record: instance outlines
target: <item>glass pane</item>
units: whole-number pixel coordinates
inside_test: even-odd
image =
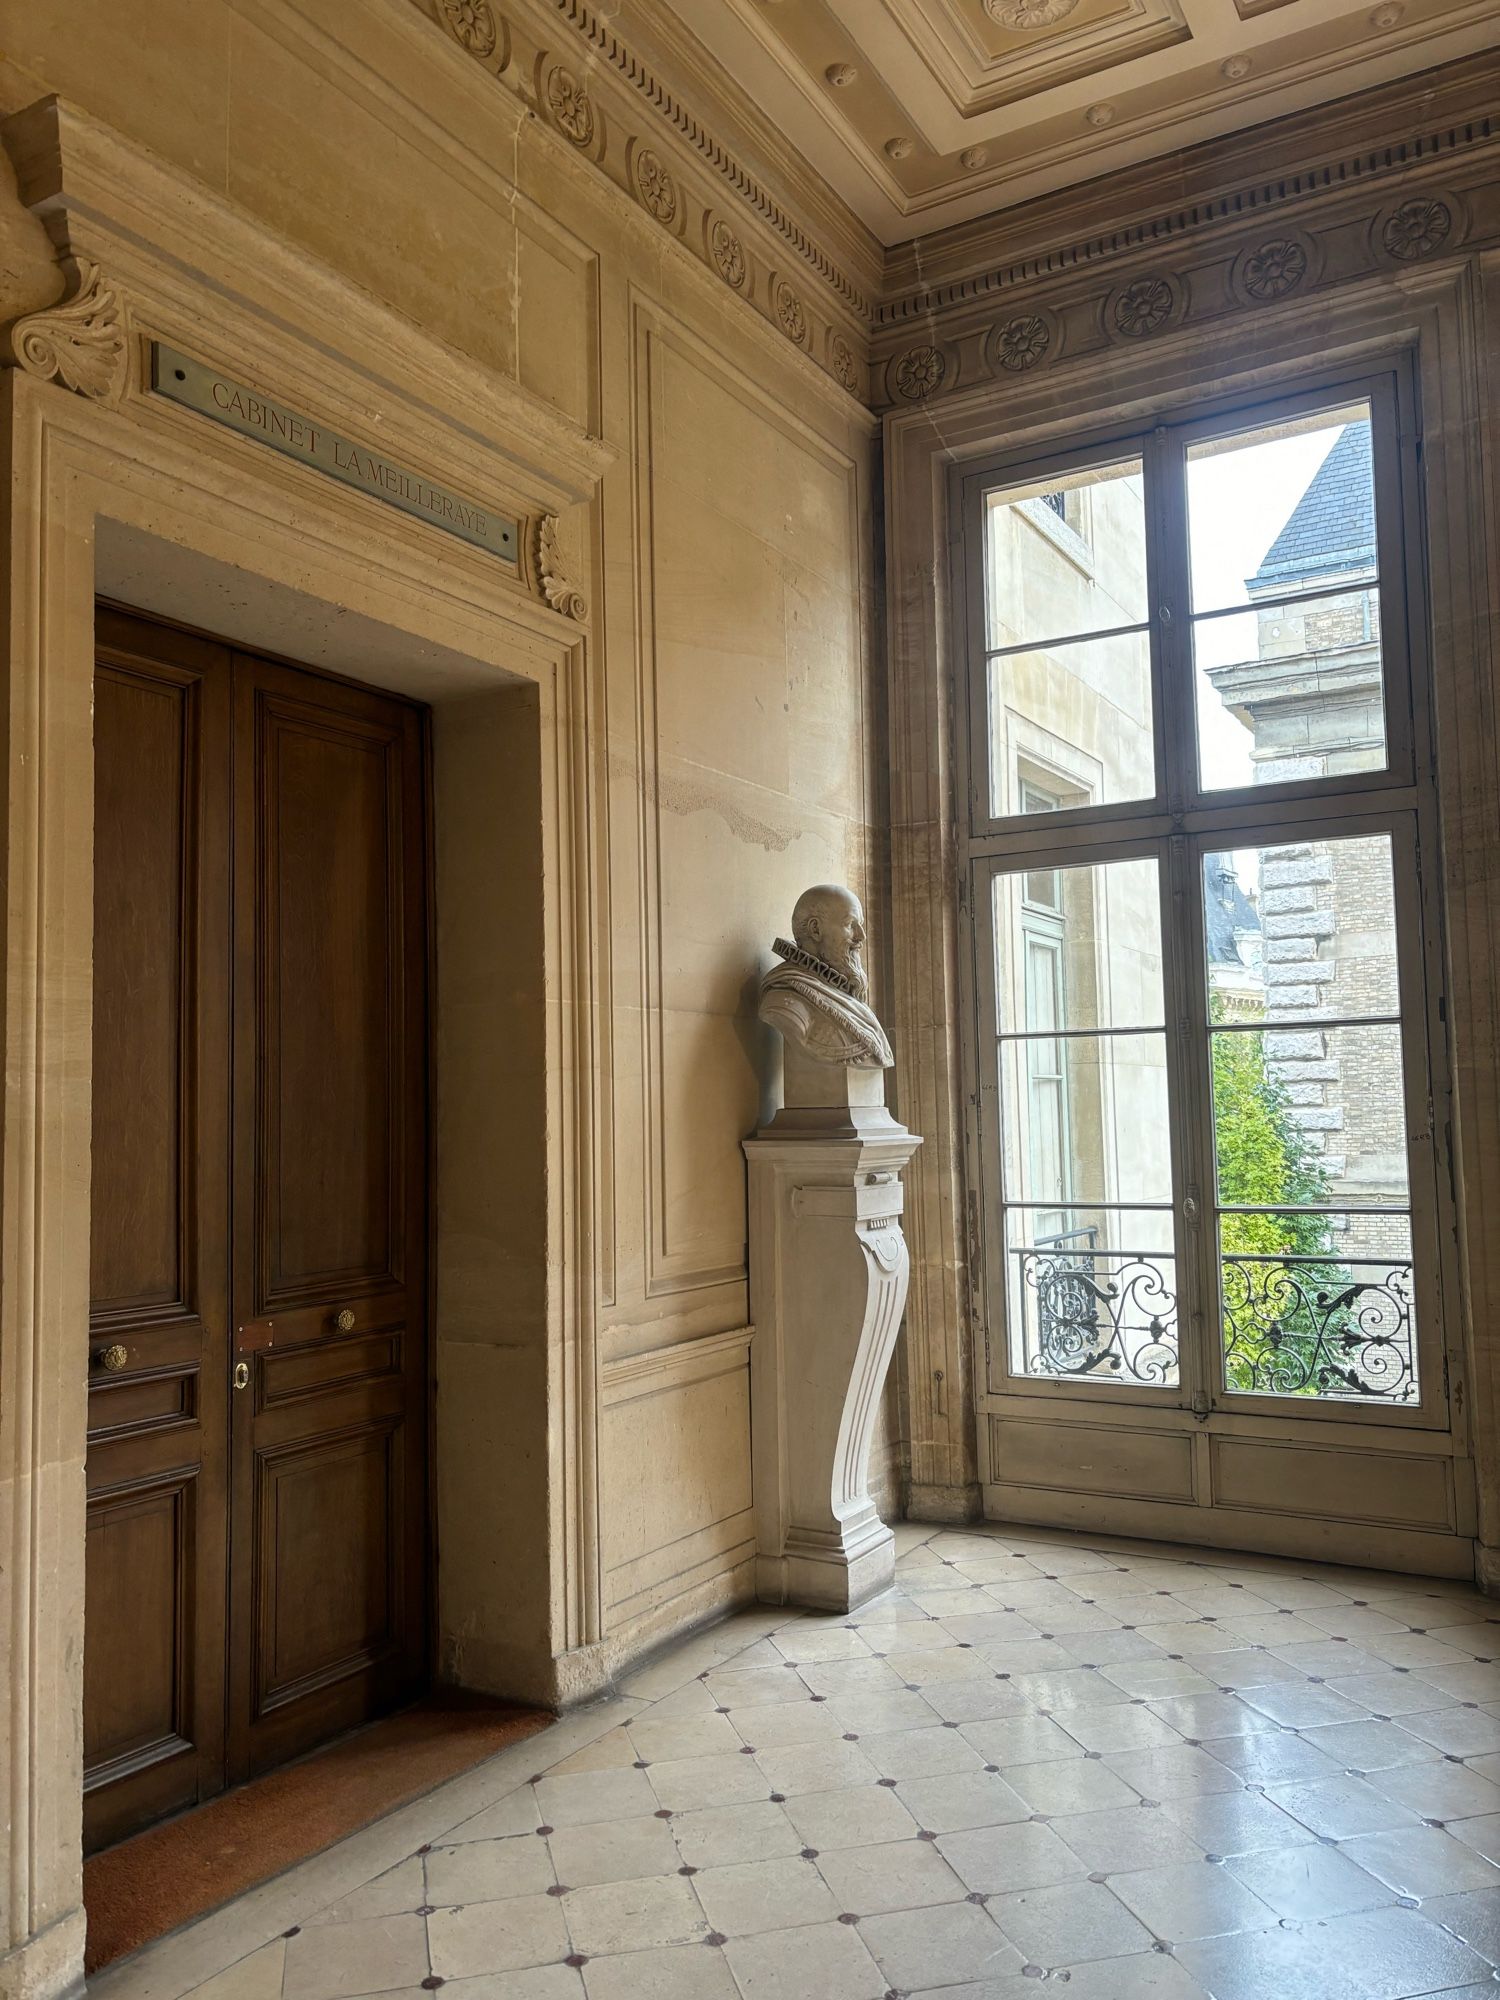
[[[1006,1276],[1012,1367],[1016,1374],[1168,1388],[1177,1384],[1176,1276],[1170,1211],[1131,1211],[1078,1207],[1057,1214],[1014,1209],[1007,1214]]]
[[[996,876],[993,887],[996,948],[997,1025],[1001,1033],[1158,1028],[1164,1024],[1162,949],[1157,862],[1144,857],[1110,863],[1029,870]],[[1055,901],[1044,906],[1027,898],[1043,876]],[[1053,958],[1049,971],[1040,969],[1044,945]]]
[[[1217,610],[1286,593],[1373,581],[1377,571],[1371,416],[1367,402],[1202,441],[1187,451],[1187,486],[1193,611]]]
[[[1218,1202],[1223,1206],[1304,1207],[1366,1205],[1404,1209],[1410,1200],[1400,1028],[1393,1026],[1323,1028],[1314,1035],[1315,1048],[1285,1049],[1303,1038],[1269,1031],[1221,1032],[1212,1035],[1213,1099]]]
[[[1187,477],[1200,781],[1206,790],[1321,778],[1386,768],[1387,756],[1380,645],[1371,421],[1368,405],[1360,404],[1201,443],[1188,452]],[[1244,606],[1242,615],[1202,617]],[[1312,594],[1310,603],[1283,601]]]
[[[1400,1010],[1391,839],[1383,835],[1270,845],[1205,855],[1203,885],[1211,1018],[1219,1024],[1272,1022],[1305,1031],[1267,1037],[1267,1054],[1278,1060],[1324,1060],[1328,1039],[1318,1022],[1396,1015]]]
[[[1001,1046],[1001,1120],[1004,1139],[1004,1186],[1008,1200],[1060,1209],[1075,1203],[1170,1202],[1172,1193],[1165,1036],[1158,1033],[1099,1037],[1034,1035],[1007,1041]]]
[[[1144,632],[1065,642],[1000,655],[989,663],[989,737],[992,814],[996,817],[1152,798],[1155,790],[1150,643]]]
[[[1200,618],[1194,624],[1200,782],[1206,790],[1326,778],[1387,767],[1378,589],[1373,585],[1240,613]]]
[[[1405,1215],[1360,1216],[1323,1213],[1315,1215],[1224,1215],[1219,1220],[1223,1343],[1226,1386],[1233,1392],[1394,1404],[1416,1404],[1419,1394],[1410,1225]]]
[[[994,649],[1086,634],[1144,622],[1147,616],[1148,596],[1143,478],[1139,460],[1049,478],[986,495],[986,646]]]

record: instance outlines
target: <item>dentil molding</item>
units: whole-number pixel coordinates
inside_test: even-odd
[[[1107,354],[1142,347],[1181,331],[1209,337],[1217,323],[1363,282],[1400,280],[1415,267],[1500,246],[1500,122],[1499,118],[1469,129],[1466,146],[1420,159],[1396,185],[1384,174],[1342,185],[1334,176],[1319,201],[1300,200],[1295,218],[1271,213],[1272,201],[1197,212],[1177,229],[1119,248],[1106,264],[1095,239],[1096,263],[1064,255],[1031,261],[992,288],[1004,295],[1001,308],[972,280],[928,307],[919,329],[894,326],[877,336],[872,375],[875,407],[895,411]]]

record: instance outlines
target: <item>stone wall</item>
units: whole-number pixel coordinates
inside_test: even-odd
[[[562,515],[561,562],[586,599],[594,793],[585,810],[601,883],[591,971],[603,1137],[593,1167],[599,1417],[597,1487],[605,1646],[616,1663],[749,1592],[751,1546],[747,1345],[748,1316],[743,1138],[776,1090],[776,1049],[753,1013],[757,977],[801,887],[827,877],[849,880],[871,905],[876,981],[889,940],[883,903],[870,653],[872,420],[841,384],[860,336],[847,298],[792,246],[795,231],[725,207],[713,175],[574,30],[543,5],[458,10],[404,0],[157,0],[149,16],[99,0],[53,0],[15,14],[0,67],[0,114],[56,93],[268,232],[294,257],[351,283],[456,357],[548,404],[612,458],[595,502]],[[469,1398],[484,1369],[530,1336],[502,1295],[437,1376],[438,1454],[483,1452]],[[42,230],[2,193],[4,317],[51,302],[61,282]],[[893,1390],[874,1469],[889,1505],[900,1504],[901,1461]],[[448,1655],[446,1671],[489,1678],[473,1643]]]

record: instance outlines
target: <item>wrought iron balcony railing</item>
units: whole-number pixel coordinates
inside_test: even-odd
[[[1238,1392],[1414,1403],[1418,1394],[1410,1261],[1339,1263],[1333,1256],[1228,1254],[1220,1259],[1224,1361],[1229,1388]],[[1088,1377],[1170,1388],[1178,1379],[1177,1307],[1171,1254],[1099,1248],[1097,1227],[1058,1233],[1016,1250],[1022,1350],[1026,1372],[1042,1376]]]

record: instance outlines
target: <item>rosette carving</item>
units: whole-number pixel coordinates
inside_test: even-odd
[[[856,393],[858,385],[858,372],[856,360],[851,349],[841,335],[833,334],[829,343],[829,358],[832,371],[835,377],[844,388],[851,393]]]
[[[583,84],[567,69],[557,65],[549,73],[546,90],[548,104],[554,123],[575,146],[586,147],[591,143],[595,130],[595,117],[592,104]]]
[[[1387,254],[1399,261],[1416,261],[1435,253],[1445,245],[1453,234],[1454,222],[1452,211],[1444,201],[1436,198],[1415,197],[1402,202],[1386,217],[1381,232],[1381,242]]]
[[[634,178],[638,196],[643,206],[662,224],[672,224],[678,209],[678,197],[674,179],[667,168],[654,151],[644,147],[634,155]]]
[[[1268,303],[1289,295],[1305,281],[1310,267],[1308,253],[1303,243],[1294,237],[1285,236],[1270,239],[1245,253],[1237,268],[1237,276],[1241,288],[1247,297],[1259,303]]]
[[[128,338],[123,301],[115,288],[92,261],[79,260],[71,265],[74,283],[70,295],[59,304],[20,319],[9,330],[7,345],[16,366],[28,373],[95,400],[113,401],[123,392],[128,362]]]
[[[923,344],[908,350],[896,365],[893,380],[896,393],[905,400],[915,402],[925,400],[940,388],[947,371],[946,359],[940,349],[930,344]]]
[[[1112,315],[1115,328],[1126,338],[1136,339],[1146,337],[1159,331],[1172,317],[1176,302],[1173,286],[1165,277],[1150,275],[1129,282],[1114,298]]]
[[[476,57],[487,57],[494,52],[498,39],[496,21],[488,0],[440,0],[440,9],[443,20],[456,41]]]
[[[742,241],[727,222],[720,218],[713,221],[709,235],[709,247],[712,261],[724,281],[737,290],[743,287],[747,273],[747,264]]]
[[[807,325],[804,307],[798,295],[784,281],[777,284],[775,295],[775,309],[778,320],[789,338],[801,345],[807,342]]]
[[[994,336],[993,353],[998,366],[1009,372],[1023,372],[1035,366],[1043,359],[1051,345],[1052,335],[1050,325],[1038,314],[1017,315],[997,328]]]
[[[557,517],[543,514],[537,522],[535,545],[535,567],[541,592],[549,606],[564,616],[577,621],[585,621],[588,615],[586,597],[564,576],[557,534]]]

